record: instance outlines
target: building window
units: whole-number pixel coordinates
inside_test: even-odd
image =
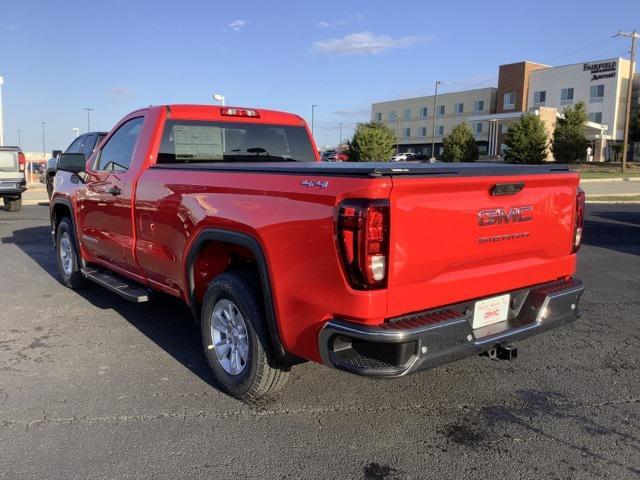
[[[515,96],[516,96],[515,92],[504,93],[503,105],[503,109],[506,110],[511,110],[515,108]]]
[[[588,117],[591,122],[594,122],[600,124],[602,123],[602,112],[593,112],[588,114]]]
[[[503,124],[499,127],[501,127],[501,133],[503,134],[507,134],[509,129],[509,127],[507,125]]]
[[[476,129],[475,129],[477,134],[481,134],[483,129],[483,126],[481,122],[477,122],[479,123],[476,123]]]
[[[421,127],[421,135],[422,137],[426,137],[427,133],[427,127]]]
[[[423,117],[427,117],[428,115],[428,108],[426,107],[421,107],[420,110],[420,116]]]
[[[440,125],[441,126],[437,126],[437,135],[439,136],[443,136],[444,134],[444,126]]]
[[[437,115],[440,116],[444,116],[445,114],[445,105],[439,105],[437,109]]]
[[[546,101],[546,91],[536,91],[538,92],[534,92],[534,106],[544,106]]]
[[[599,103],[603,101],[605,85],[601,84],[602,85],[594,85],[590,87],[590,103]]]
[[[410,128],[404,128],[403,131],[403,136],[406,138],[410,137]]]
[[[397,115],[396,111],[390,111],[388,115],[389,122],[390,121],[395,121],[397,119]]]
[[[382,113],[378,112],[376,113],[375,114],[375,119],[377,122],[381,122],[382,120]]]
[[[462,103],[456,103],[454,109],[455,114],[462,114],[464,111],[464,104]]]
[[[569,88],[565,88],[561,89],[561,105],[567,105],[573,103],[574,95],[574,89],[575,88],[571,87]]]
[[[483,100],[479,100],[474,102],[474,110],[475,112],[479,112],[484,111],[484,102]]]
[[[404,109],[403,116],[404,114],[404,119],[407,120],[411,119],[411,109]]]

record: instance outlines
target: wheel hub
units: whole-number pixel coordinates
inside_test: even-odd
[[[238,375],[244,371],[249,359],[249,344],[246,324],[241,313],[235,304],[227,299],[221,299],[214,306],[211,318],[211,336],[216,358],[225,372],[231,375]]]

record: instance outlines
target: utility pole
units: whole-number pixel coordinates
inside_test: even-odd
[[[315,112],[315,108],[319,105],[313,104],[312,103],[311,114],[312,112],[311,121],[311,128],[312,138],[313,136],[315,141],[314,132],[314,128]]]
[[[619,31],[616,36],[631,38],[631,47],[630,56],[629,77],[627,91],[625,112],[624,133],[623,140],[622,163],[622,172],[624,173],[626,169],[626,165],[629,137],[630,122],[632,99],[633,77],[634,79],[635,67],[636,39],[640,38],[640,34],[635,29],[631,32],[625,32]]]
[[[21,148],[21,134],[22,130],[20,129],[17,130],[18,136],[18,147]]]
[[[436,117],[436,106],[438,90],[438,86],[442,83],[439,81],[435,81],[435,90],[433,104],[433,109],[432,118],[433,122],[432,127],[432,137],[431,162],[435,162],[436,159],[435,154],[435,139]]]
[[[83,108],[83,110],[87,111],[87,132],[89,132],[91,131],[90,122],[90,112],[94,110],[93,108]]]
[[[343,124],[341,121],[339,124],[339,141],[338,146],[340,147],[342,144],[342,128]]]

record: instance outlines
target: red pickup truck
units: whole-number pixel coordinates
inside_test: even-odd
[[[216,382],[229,394],[251,401],[280,387],[292,365],[308,359],[353,373],[374,377],[396,377],[476,354],[508,359],[517,352],[508,344],[572,321],[579,317],[578,302],[583,291],[582,283],[573,277],[582,232],[584,201],[577,174],[562,166],[515,166],[494,164],[322,163],[305,122],[297,115],[258,109],[206,106],[172,105],[140,109],[122,119],[87,160],[82,153],[61,155],[49,212],[61,282],[75,290],[91,280],[134,302],[146,302],[155,291],[184,299],[201,327],[204,350]]]

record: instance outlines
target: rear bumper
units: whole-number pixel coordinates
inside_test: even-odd
[[[0,180],[0,196],[5,197],[16,197],[20,196],[23,192],[27,190],[26,184],[26,180],[23,178],[19,178],[15,179],[6,179]]]
[[[322,360],[326,365],[361,375],[377,377],[397,377],[485,352],[499,345],[524,339],[574,321],[580,316],[578,303],[584,290],[582,282],[576,279],[569,279],[536,286],[511,292],[511,307],[506,321],[473,330],[470,321],[475,301],[466,302],[439,309],[394,319],[374,327],[361,325],[337,319],[327,322],[319,334],[319,347]]]

